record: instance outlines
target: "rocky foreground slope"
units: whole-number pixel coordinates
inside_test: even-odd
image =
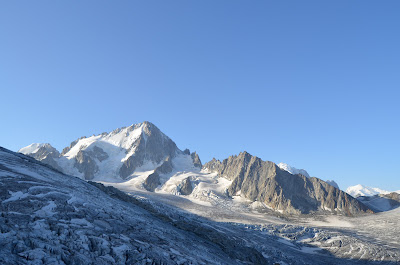
[[[252,201],[258,201],[265,204],[275,210],[285,213],[308,213],[322,210],[352,215],[360,213],[372,213],[372,211],[366,206],[346,193],[331,185],[317,178],[310,178],[300,174],[292,174],[282,169],[274,163],[269,161],[264,161],[257,157],[253,156],[246,152],[242,152],[237,156],[232,156],[222,161],[214,159],[203,166],[211,172],[217,172],[220,177],[224,177],[232,181],[227,191],[230,196],[238,195],[239,194]]]

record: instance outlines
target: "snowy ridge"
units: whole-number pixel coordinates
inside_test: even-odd
[[[383,190],[379,188],[372,188],[359,184],[357,185],[348,187],[346,190],[346,192],[354,197],[365,196],[372,196],[380,194],[387,194],[391,192],[384,190]]]
[[[94,160],[99,169],[97,175],[96,173],[94,179],[102,180],[119,179],[119,171],[122,162],[126,161],[131,156],[135,153],[137,146],[133,145],[143,133],[143,124],[133,125],[128,127],[117,129],[108,134],[102,134],[81,139],[67,152],[60,158],[59,163],[66,173],[83,177],[83,174],[78,171],[75,167],[75,158],[81,150],[92,152],[97,147],[105,153],[107,154],[108,158],[102,161]],[[153,169],[156,165],[151,165]]]
[[[51,145],[47,143],[34,143],[30,145],[20,149],[18,152],[28,155],[26,154],[34,154],[38,152],[40,148],[45,147],[51,147]]]
[[[132,125],[128,127],[115,130],[108,134],[101,134],[96,136],[92,136],[87,138],[80,139],[64,156],[69,159],[75,157],[80,150],[93,149],[94,146],[100,147],[109,154],[116,155],[123,158],[119,161],[126,159],[127,154],[124,152],[132,147],[133,143],[139,138],[143,131],[143,123],[138,126]]]
[[[146,171],[154,169],[162,163],[164,159],[170,156],[171,158],[183,153],[179,150],[171,139],[160,131],[157,127],[149,122],[140,123],[117,129],[109,133],[104,133],[87,137],[82,137],[73,142],[60,153],[48,144],[34,144],[20,149],[20,152],[33,157],[67,174],[73,175],[87,180],[108,181],[119,182],[130,178],[134,176],[135,171]],[[46,157],[49,152],[52,152],[50,157]],[[35,154],[40,150],[40,155]],[[47,146],[47,150],[42,148]]]
[[[299,174],[303,175],[307,177],[310,177],[307,171],[303,169],[298,169],[287,164],[282,162],[276,165],[281,169],[286,171],[292,174]]]

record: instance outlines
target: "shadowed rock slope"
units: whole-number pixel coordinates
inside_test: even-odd
[[[317,178],[308,178],[302,175],[293,175],[286,171],[279,168],[275,163],[268,161],[264,161],[257,157],[253,156],[246,152],[242,152],[237,156],[232,156],[222,161],[214,159],[206,164],[202,167],[212,172],[217,172],[219,176],[233,181],[227,191],[229,196],[240,195],[252,201],[258,201],[264,203],[275,210],[285,213],[294,214],[305,214],[317,211],[324,210],[348,215],[352,215],[362,213],[372,213],[372,210],[346,193]]]

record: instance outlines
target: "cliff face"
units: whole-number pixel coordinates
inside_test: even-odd
[[[324,210],[351,215],[364,212],[372,212],[368,207],[344,192],[317,178],[308,178],[302,175],[293,175],[286,171],[279,168],[275,163],[268,161],[264,161],[257,157],[253,156],[246,152],[242,152],[237,156],[232,156],[222,162],[214,159],[203,166],[210,171],[215,172],[220,176],[233,181],[231,185],[228,189],[228,194],[231,196],[239,194],[244,197],[252,201],[259,201],[264,203],[270,207],[281,212],[298,214],[302,213],[306,214],[312,212],[320,210]]]

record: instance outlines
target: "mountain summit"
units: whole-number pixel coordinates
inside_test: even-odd
[[[179,155],[187,155],[177,147],[175,143],[152,123],[146,121],[126,127],[119,128],[109,133],[103,133],[99,135],[94,135],[90,137],[82,137],[72,142],[69,147],[64,148],[61,154],[49,144],[33,144],[27,147],[20,149],[19,152],[31,156],[40,161],[50,165],[55,168],[67,174],[77,176],[87,180],[125,180],[130,178],[135,171],[140,170],[147,170],[154,169],[162,164],[165,160],[174,158]],[[193,152],[193,163],[200,167],[198,156]]]

